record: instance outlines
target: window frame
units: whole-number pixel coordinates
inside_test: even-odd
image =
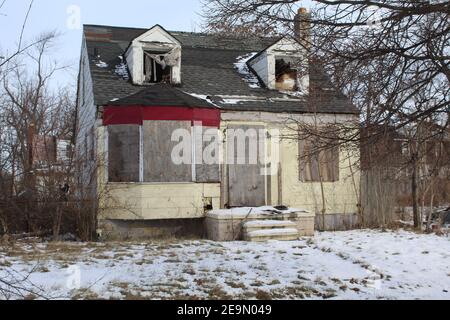
[[[146,61],[147,57],[146,53],[154,55],[164,55],[169,54],[170,50],[158,50],[150,48],[143,48],[142,51],[142,83],[146,85],[150,85],[162,83],[168,83],[164,81],[164,74],[161,75],[161,81],[155,81],[157,82],[150,81],[146,81]],[[172,84],[173,82],[173,67],[171,66],[167,66],[165,67],[170,69],[168,73],[170,77],[168,84]],[[155,62],[153,58],[149,57],[154,65],[159,65],[159,64]],[[153,71],[152,72],[152,78],[153,76]],[[152,65],[152,70],[153,70],[153,66]]]
[[[319,146],[317,151],[305,154],[305,150],[307,151],[311,149],[311,137],[303,138],[299,137],[298,146],[298,165],[299,181],[303,183],[335,183],[341,180],[340,175],[341,171],[340,164],[341,156],[340,147],[338,146],[325,147]],[[311,161],[312,156],[317,157],[315,160]],[[309,169],[309,176],[305,172]],[[318,136],[312,139],[320,139]],[[324,175],[324,170],[326,170],[326,174]],[[312,171],[317,169],[317,172]],[[322,159],[326,159],[323,162]]]
[[[111,181],[110,172],[110,142],[111,136],[109,128],[112,126],[107,124],[105,138],[106,158],[106,180],[108,184],[123,183],[148,184],[183,184],[200,183],[204,184],[213,183],[221,183],[221,169],[219,164],[218,167],[217,179],[203,179],[196,174],[198,173],[200,164],[196,164],[196,156],[197,144],[196,140],[192,138],[191,142],[192,151],[191,158],[191,173],[189,181],[169,181],[153,182],[145,181],[145,154],[144,145],[145,147],[144,139],[145,131],[143,125],[135,125],[139,127],[139,181],[117,182]],[[195,136],[195,131],[198,130],[199,126],[191,125],[190,129],[191,131],[191,138]],[[217,139],[220,139],[220,131],[217,127],[216,129],[218,134]],[[202,128],[207,130],[213,127],[202,127]],[[202,164],[205,166],[210,166],[212,165]],[[216,140],[217,143],[221,142]],[[203,130],[202,134],[204,134]]]

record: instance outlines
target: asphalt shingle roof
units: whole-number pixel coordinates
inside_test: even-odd
[[[167,84],[157,84],[142,88],[141,90],[134,94],[115,100],[108,102],[108,105],[113,106],[140,105],[167,106],[173,106],[203,108],[214,108],[214,106],[202,99],[197,98],[185,93],[178,89]]]
[[[85,25],[84,29],[94,89],[95,104],[100,105],[137,104],[143,105],[150,104],[157,95],[155,89],[160,88],[166,88],[159,95],[164,101],[182,103],[182,105],[198,104],[198,107],[205,107],[209,104],[204,100],[186,97],[182,92],[207,96],[217,106],[225,110],[246,111],[256,111],[302,113],[314,111],[324,113],[357,113],[356,109],[342,93],[329,89],[333,87],[328,78],[313,65],[310,77],[311,85],[317,88],[320,99],[311,108],[306,97],[297,99],[286,95],[277,91],[264,88],[251,88],[243,79],[234,66],[238,57],[253,52],[260,52],[272,44],[277,39],[256,37],[249,39],[239,39],[198,33],[180,32],[169,32],[182,43],[182,65],[181,74],[182,84],[170,90],[164,86],[136,86],[116,73],[115,69],[121,62],[120,56],[124,53],[133,39],[146,32],[146,29],[124,28],[117,27]],[[229,103],[216,96],[232,96],[247,97]],[[102,66],[99,61],[108,64]],[[168,96],[174,95],[173,100]]]

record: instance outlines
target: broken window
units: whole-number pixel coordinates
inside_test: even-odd
[[[300,171],[300,181],[305,182],[334,182],[339,181],[339,146],[329,146],[320,143],[319,138],[309,138],[299,141]]]
[[[275,70],[276,84],[276,89],[284,91],[297,91],[298,87],[297,82],[298,84],[298,72],[295,66],[296,64],[293,58],[283,57],[276,57],[276,66]]]
[[[174,49],[171,51],[144,51],[144,81],[147,83],[172,83],[172,69],[176,64],[177,66],[180,55],[180,50]]]
[[[108,137],[109,179],[110,182],[139,182],[140,178],[140,129],[138,125],[115,125],[108,127],[109,139]]]

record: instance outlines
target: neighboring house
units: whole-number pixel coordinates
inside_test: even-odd
[[[55,136],[45,135],[37,135],[33,137],[32,162],[34,177],[39,192],[43,192],[48,189],[49,185],[58,186],[63,186],[66,184],[72,184],[67,174],[70,173],[72,152],[73,146],[71,140],[59,139]]]
[[[418,128],[414,126],[414,131],[409,133],[404,129],[396,131],[394,127],[378,126],[374,125],[361,131],[361,154],[362,190],[363,198],[376,198],[369,190],[374,184],[374,176],[382,176],[385,190],[391,190],[390,195],[394,197],[395,207],[412,207],[412,155],[413,149],[417,150],[417,169],[420,203],[428,207],[432,205],[437,206],[450,204],[450,131],[435,123],[423,122],[419,126],[422,137],[416,133]],[[423,188],[426,196],[422,199]]]
[[[358,121],[359,113],[341,93],[337,91],[316,65],[308,66],[305,49],[297,40],[287,37],[279,39],[254,37],[245,39],[197,33],[167,31],[159,25],[146,29],[85,25],[80,66],[78,97],[78,123],[77,152],[81,158],[90,163],[97,159],[97,167],[89,166],[82,178],[90,184],[93,195],[107,195],[99,200],[99,229],[104,231],[121,230],[149,230],[153,233],[176,232],[201,232],[206,211],[212,209],[246,206],[281,205],[304,208],[319,213],[322,209],[321,185],[316,171],[322,170],[327,212],[332,220],[350,221],[357,211],[358,201],[354,186],[359,184],[359,176],[352,176],[347,155],[335,148],[329,154],[330,163],[320,164],[300,158],[307,145],[296,139],[281,139],[277,162],[269,145],[291,131],[286,124],[292,120],[323,125]],[[271,164],[242,160],[242,155],[229,151],[238,148],[247,155],[254,153],[259,155],[258,159],[273,159]],[[183,152],[178,152],[184,133],[192,133],[193,138]],[[202,161],[202,150],[225,162]],[[308,96],[312,87],[318,99],[312,104]],[[174,162],[174,155],[185,161]]]
[[[68,164],[71,158],[72,145],[70,140],[59,139],[54,136],[48,136],[36,135],[33,140],[33,166],[39,170],[45,170],[51,167],[52,168]]]

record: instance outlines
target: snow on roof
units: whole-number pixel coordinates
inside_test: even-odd
[[[252,88],[261,88],[261,86],[259,80],[249,69],[246,63],[258,54],[258,52],[253,52],[242,56],[237,57],[237,61],[234,65],[235,67],[242,76],[244,81],[247,82],[251,89]]]
[[[108,64],[105,62],[99,59],[98,61],[95,61],[95,65],[100,68],[108,68]]]
[[[184,92],[183,90],[183,92],[193,97],[198,99],[203,100],[220,109],[221,107],[214,103],[210,97],[211,96],[200,94]]]
[[[114,73],[120,77],[126,80],[129,80],[128,68],[126,63],[124,62],[123,57],[119,56],[121,63],[115,66],[115,70]]]

